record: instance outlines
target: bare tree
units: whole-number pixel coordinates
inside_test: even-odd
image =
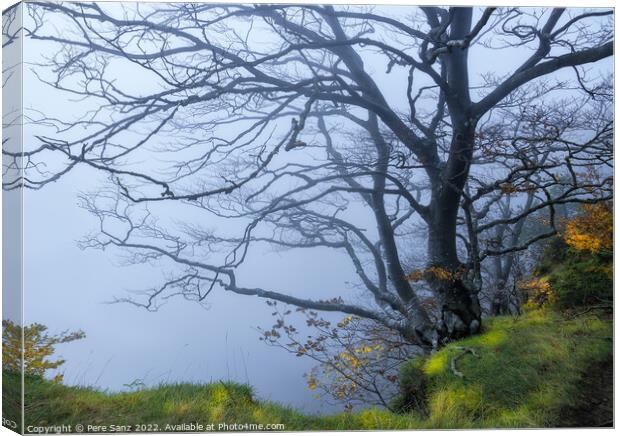
[[[6,54],[3,59],[2,70],[2,83],[3,89],[8,86],[18,86],[22,77],[15,77],[15,72],[20,66],[20,58],[11,53],[9,47],[18,43],[22,30],[21,10],[19,6],[15,5],[3,12],[2,19],[2,47]],[[14,151],[19,148],[19,144],[11,144],[10,141],[15,142],[15,128],[19,128],[21,121],[21,108],[11,107],[12,104],[20,106],[5,96],[3,100],[3,137],[2,139],[3,149]],[[19,167],[11,167],[9,159],[3,167],[3,176],[9,180],[13,180],[20,177],[19,171]]]
[[[613,130],[611,111],[612,94],[610,84],[603,82],[590,104],[583,100],[564,100],[559,104],[522,104],[518,111],[504,114],[502,123],[496,123],[483,128],[480,133],[483,138],[482,152],[475,171],[483,176],[471,174],[468,188],[477,187],[474,195],[465,195],[463,205],[471,209],[464,215],[469,218],[477,240],[483,244],[477,263],[486,260],[491,295],[486,297],[493,301],[491,313],[506,312],[509,306],[518,311],[518,297],[515,287],[517,279],[513,276],[512,287],[508,287],[511,274],[517,269],[522,275],[526,270],[523,265],[515,265],[516,256],[529,247],[557,233],[559,224],[567,218],[571,204],[597,201],[611,198],[610,184],[613,167]],[[484,174],[493,174],[491,186],[486,182]],[[574,140],[583,136],[584,132],[589,132],[583,142]],[[583,190],[591,195],[583,196]],[[496,177],[502,173],[505,177]]]
[[[160,288],[151,290],[146,302],[130,301],[153,309],[161,299],[178,294],[201,302],[215,289],[270,299],[313,310],[342,312],[378,322],[416,344],[431,348],[451,339],[475,333],[480,329],[480,264],[488,257],[525,249],[531,241],[515,241],[509,246],[494,247],[479,239],[500,224],[516,225],[536,210],[549,210],[549,230],[531,239],[538,240],[554,233],[554,205],[607,198],[612,194],[608,176],[588,183],[577,168],[611,165],[611,113],[600,100],[605,84],[584,67],[613,55],[612,10],[429,8],[386,9],[363,7],[180,4],[119,6],[94,3],[31,3],[26,34],[29,40],[55,44],[59,51],[42,63],[41,81],[91,103],[90,110],[74,121],[38,117],[39,125],[56,126],[56,131],[38,137],[39,143],[19,156],[31,164],[25,185],[37,190],[81,164],[108,173],[113,186],[83,198],[84,206],[100,219],[100,230],[85,241],[84,246],[100,248],[115,246],[131,250],[130,262],[169,261],[181,268]],[[291,290],[277,291],[242,285],[236,273],[253,246],[264,242],[285,249],[335,248],[348,255],[367,298],[355,302],[338,295],[328,301],[296,297]],[[156,222],[158,203],[190,204],[206,214],[245,222],[242,235],[223,235],[191,223],[178,230]],[[512,71],[501,73],[471,65],[473,49],[492,57],[496,49],[526,58]],[[513,189],[515,193],[534,192],[535,199],[494,220],[488,212]],[[596,118],[581,128],[555,111],[567,101],[578,102]],[[418,249],[420,228],[424,231],[423,281],[414,281],[403,259]],[[429,310],[421,301],[425,290],[435,296],[435,310]],[[35,161],[53,161],[58,168],[41,170]],[[141,163],[157,152],[161,160]],[[566,183],[556,176],[561,172],[571,175]],[[5,189],[12,189],[17,181],[4,181]]]

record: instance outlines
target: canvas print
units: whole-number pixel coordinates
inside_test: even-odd
[[[89,2],[26,1],[3,11],[3,219],[2,426],[22,434],[71,433],[541,428],[545,427],[613,427],[613,91],[614,9],[610,8],[446,6],[328,4]]]

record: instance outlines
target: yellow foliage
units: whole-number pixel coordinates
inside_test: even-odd
[[[43,376],[48,369],[55,369],[62,365],[65,361],[61,359],[57,360],[49,360],[55,350],[56,345],[84,338],[85,334],[81,331],[69,333],[65,332],[55,336],[46,334],[47,327],[41,324],[35,323],[24,327],[8,320],[3,320],[2,324],[3,328],[3,343],[2,364],[3,370],[30,375]],[[62,382],[62,375],[58,374],[52,379],[56,382]]]
[[[371,345],[364,345],[355,349],[355,352],[361,354],[367,354],[371,353],[375,351],[379,351],[382,347],[378,344],[370,346]]]
[[[303,344],[297,341],[290,344],[299,355],[307,354],[321,363],[305,375],[308,389],[314,392],[314,397],[331,396],[334,400],[345,402],[345,407],[350,407],[351,403],[367,397],[367,392],[375,393],[383,385],[396,386],[398,379],[398,362],[407,360],[407,343],[399,336],[377,324],[353,315],[348,315],[339,321],[334,328],[329,323],[318,328],[320,334],[314,338],[310,338]],[[319,322],[313,320],[312,325],[318,326]],[[299,353],[302,348],[304,353]]]
[[[344,351],[339,354],[341,360],[347,363],[351,368],[355,370],[359,368],[365,362],[360,358],[355,355],[355,354]]]
[[[347,326],[353,321],[358,318],[352,315],[348,315],[341,321],[336,325],[340,328],[343,328]]]
[[[556,296],[551,285],[546,277],[541,278],[534,278],[530,280],[521,282],[520,287],[525,293],[527,297],[526,303],[523,305],[528,309],[533,309],[547,306],[555,301]]]
[[[603,250],[611,250],[613,247],[613,209],[610,203],[598,203],[596,204],[586,204],[582,206],[583,213],[579,216],[568,221],[564,233],[563,237],[566,243],[571,247],[578,250],[589,251],[593,253],[599,252]]]
[[[432,266],[425,269],[420,270],[416,270],[407,275],[405,278],[410,281],[417,282],[423,279],[432,279],[444,281],[454,281],[458,279],[461,271],[451,271],[447,269],[440,267],[436,266]]]
[[[316,389],[318,386],[318,382],[316,378],[314,377],[309,377],[307,381],[308,386],[309,390],[316,390]]]

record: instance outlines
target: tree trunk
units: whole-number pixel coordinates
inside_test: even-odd
[[[478,298],[478,291],[466,276],[465,266],[459,261],[456,241],[457,219],[463,188],[467,179],[473,151],[475,124],[465,116],[459,120],[461,125],[454,130],[449,159],[442,173],[442,182],[434,187],[430,210],[428,249],[430,273],[428,275],[428,281],[438,300],[441,312],[438,334],[441,341],[445,342],[477,333],[480,329],[481,317],[481,310]]]
[[[494,316],[507,315],[511,313],[510,306],[510,297],[506,288],[506,283],[501,279],[496,280],[493,286],[491,300],[489,310],[489,315]]]
[[[501,256],[494,256],[492,260],[493,275],[490,286],[490,298],[489,315],[494,316],[508,314],[510,310],[510,303],[508,293],[506,287],[512,265],[512,260],[507,260],[505,262]],[[507,225],[502,226],[498,226],[495,237],[499,247],[501,247]],[[508,259],[512,257],[512,252],[507,255]]]
[[[429,237],[429,253],[430,261],[429,265],[432,269],[427,279],[434,292],[439,304],[441,318],[437,329],[440,342],[445,342],[477,333],[480,329],[481,317],[481,310],[478,297],[478,289],[474,289],[464,277],[465,273],[464,266],[459,262],[456,250],[456,241],[455,230],[451,231],[444,227],[440,218],[435,225],[431,225]]]

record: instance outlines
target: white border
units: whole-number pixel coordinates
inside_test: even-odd
[[[532,6],[541,7],[598,7],[615,8],[615,2],[611,0],[579,1],[575,0],[563,0],[561,4],[554,2],[531,0],[497,0],[493,1],[479,0],[474,3],[463,0],[450,0],[444,4],[430,0],[402,1],[378,0],[363,0],[347,1],[337,0],[332,2],[311,0],[253,0],[244,3],[277,3],[298,4],[320,4],[324,3],[339,4],[366,4],[389,5],[439,5],[468,6],[474,5],[479,6],[513,6],[517,4],[522,7]],[[450,430],[451,433],[464,433],[475,435],[491,432],[499,436],[515,434],[521,435],[546,434],[558,435],[563,434],[576,434],[584,430],[578,429],[541,429],[539,430]],[[424,435],[434,433],[444,433],[448,430],[412,430],[408,431],[398,431],[398,434],[416,434]],[[616,380],[614,376],[614,417],[618,420],[618,393]],[[143,0],[126,0],[144,3],[169,3],[173,2],[182,3],[189,1]],[[588,429],[587,432],[604,433],[615,432],[615,429]],[[0,427],[0,436],[16,435],[5,427]],[[19,2],[13,1],[0,1],[3,10]],[[200,3],[242,3],[244,2],[228,2],[212,0],[201,0]],[[614,315],[614,338],[618,337],[619,327]],[[394,434],[394,431],[373,431],[373,434],[382,435]],[[327,432],[310,432],[301,432],[302,435],[318,435]],[[614,103],[615,114],[620,113],[618,99]],[[614,71],[618,71],[618,57],[614,57]],[[613,172],[616,181],[620,171],[616,165]],[[614,374],[618,374],[618,359],[615,359]],[[276,434],[289,435],[301,434],[298,432],[285,432]],[[618,78],[614,73],[614,91],[618,84]],[[617,295],[618,282],[614,281],[614,295]],[[614,31],[618,35],[618,20],[616,20]],[[177,435],[180,433],[156,433],[163,435]],[[614,245],[614,253],[617,252],[617,238]],[[2,266],[0,262],[0,279],[2,272]],[[617,209],[613,216],[617,219]],[[614,42],[614,54],[617,46]],[[0,100],[3,93],[0,88]],[[0,201],[3,193],[0,189]],[[0,213],[0,227],[2,222],[2,218]],[[0,245],[3,238],[0,234]],[[344,433],[333,431],[329,433]],[[618,272],[615,267],[614,272]],[[0,62],[2,58],[0,53]]]

